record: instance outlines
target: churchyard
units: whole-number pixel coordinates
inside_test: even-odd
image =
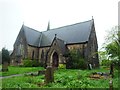
[[[49,73],[51,72],[49,72],[47,73],[49,75],[45,75],[46,73],[43,71],[46,71],[47,70],[41,67],[22,67],[10,66],[8,67],[9,71],[5,72],[0,72],[0,75],[1,73],[3,77],[8,76],[10,76],[16,74],[23,74],[22,76],[18,76],[6,78],[2,78],[2,88],[109,88],[110,86],[110,80],[112,80],[112,86],[113,88],[117,88],[118,86],[118,70],[116,69],[114,69],[114,78],[110,77],[112,76],[107,74],[110,72],[110,68],[105,66],[102,66],[98,69],[94,69],[90,70],[86,69],[87,70],[73,69],[68,69],[62,68],[54,69],[53,76],[53,81],[47,82],[46,81],[46,76],[48,80],[49,79],[51,79],[48,77],[51,77]],[[38,72],[39,70],[39,74],[38,76]],[[27,73],[30,72],[29,74]]]
[[[9,71],[7,72],[0,72],[0,76],[8,76],[18,74],[22,74],[31,72],[35,72],[39,70],[42,70],[44,68],[42,67],[21,67],[15,66],[17,67],[13,66],[10,66],[8,67]]]

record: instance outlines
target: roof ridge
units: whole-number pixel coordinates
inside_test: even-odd
[[[43,32],[49,32],[49,31],[57,29],[66,27],[75,25],[88,22],[91,21],[93,21],[93,19],[85,21],[84,21],[73,24],[63,26],[51,29],[47,31],[39,31],[30,27],[29,27],[25,25],[22,25],[32,30],[40,33]]]
[[[23,28],[26,27],[34,31],[41,33],[41,32],[37,30],[32,28],[25,25],[24,26]]]
[[[56,39],[60,40],[61,41],[65,42],[65,41],[61,39],[56,37]]]
[[[51,29],[48,31],[41,31],[44,32],[49,32],[49,31],[61,28],[67,27],[79,24],[85,23],[91,21],[93,21],[93,19],[89,20],[86,21],[80,22],[73,24],[63,26]]]

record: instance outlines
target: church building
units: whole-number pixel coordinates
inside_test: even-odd
[[[88,65],[91,64],[93,68],[94,67],[99,67],[99,62],[98,55],[97,50],[98,52],[98,46],[96,34],[95,30],[94,19],[92,19],[90,20],[74,24],[56,28],[52,29],[50,29],[49,23],[46,31],[44,31],[40,32],[27,26],[23,25],[22,26],[14,44],[14,49],[12,54],[11,55],[11,59],[12,59],[11,63],[14,65],[18,65],[22,64],[23,60],[28,59],[33,60],[37,60],[44,65],[49,66],[58,67],[60,63],[61,64],[67,64],[66,59],[68,59],[64,56],[68,51],[75,50],[79,51],[81,56],[85,58],[84,59],[87,63]]]

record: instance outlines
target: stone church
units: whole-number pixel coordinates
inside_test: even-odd
[[[95,30],[94,19],[92,19],[90,20],[74,24],[61,27],[52,29],[49,28],[49,23],[46,31],[40,32],[36,30],[23,25],[22,26],[14,44],[14,49],[12,54],[11,55],[11,63],[15,65],[18,64],[16,65],[22,64],[23,60],[27,58],[28,59],[33,60],[37,60],[41,63],[48,65],[46,66],[51,66],[58,67],[60,63],[61,64],[66,64],[66,57],[64,57],[64,54],[69,51],[74,50],[78,50],[84,58],[89,66],[90,63],[92,66],[93,67],[97,67],[99,66],[98,53],[97,54],[98,47],[96,34]]]

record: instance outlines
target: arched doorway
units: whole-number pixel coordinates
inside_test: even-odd
[[[52,58],[53,62],[52,60],[52,66],[54,67],[58,67],[59,59],[58,54],[55,52],[54,51]]]

